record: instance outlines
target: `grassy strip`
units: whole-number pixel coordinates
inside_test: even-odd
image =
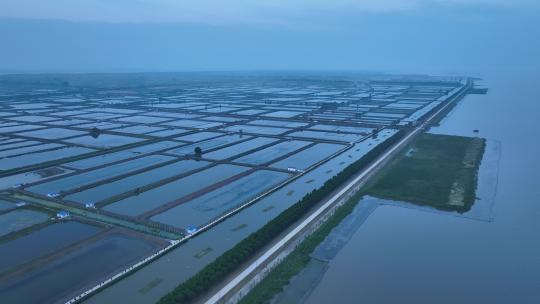
[[[478,171],[485,148],[485,140],[477,138],[444,135],[422,134],[419,138],[409,145],[407,149],[379,174],[369,185],[368,194],[386,199],[407,201],[422,205],[428,205],[442,210],[464,212],[468,211],[474,203]],[[461,191],[461,195],[452,197],[462,197],[462,199],[452,201],[449,196],[457,190]]]
[[[161,304],[180,303],[186,303],[196,299],[239,267],[247,260],[255,256],[258,252],[289,227],[310,211],[313,206],[337,189],[351,177],[370,163],[379,155],[405,135],[405,130],[400,130],[391,137],[367,153],[360,159],[347,167],[342,171],[327,181],[319,188],[309,193],[298,202],[284,211],[261,228],[247,237],[232,248],[221,255],[199,272],[189,279],[177,286],[173,291],[162,298],[157,302]]]
[[[274,296],[282,292],[284,286],[288,285],[291,278],[297,275],[310,261],[310,255],[315,249],[330,233],[335,227],[339,225],[344,218],[350,214],[362,197],[362,193],[358,192],[345,203],[341,206],[312,234],[308,237],[296,248],[254,288],[240,301],[240,304],[250,304],[267,303],[271,301]]]
[[[469,163],[463,167],[458,173],[457,180],[463,185],[473,185],[465,188],[464,195],[464,201],[466,204],[470,204],[469,209],[474,203],[476,199],[476,193],[478,182],[478,173],[483,156],[485,152],[486,143],[486,139],[475,138],[476,142],[472,143],[467,152],[471,154],[465,156],[465,160]],[[472,170],[472,174],[468,173]]]

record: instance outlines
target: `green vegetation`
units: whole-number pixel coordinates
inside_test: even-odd
[[[149,292],[152,289],[158,285],[162,282],[162,279],[158,278],[157,278],[153,280],[144,287],[140,289],[139,290],[140,293],[145,294]]]
[[[378,156],[382,152],[392,145],[404,136],[405,130],[400,130],[391,137],[370,151],[360,159],[347,167],[342,171],[329,180],[321,187],[309,193],[298,202],[284,211],[261,228],[253,233],[216,259],[195,275],[178,286],[170,293],[161,299],[159,303],[163,304],[176,303],[184,303],[192,301],[203,294],[217,283],[239,267],[244,262],[256,255],[259,251],[276,237],[287,229],[292,224],[300,219],[311,210],[311,208],[330,194],[356,173],[364,168]]]
[[[308,237],[241,300],[240,304],[268,303],[288,285],[290,280],[306,267],[310,260],[310,255],[314,250],[326,237],[355,207],[363,195],[368,194],[381,196],[383,189],[387,198],[402,199],[404,194],[418,202],[421,197],[423,202],[429,200],[431,205],[445,209],[462,210],[469,208],[474,201],[476,184],[477,172],[486,142],[483,139],[441,135],[423,134],[398,156],[396,160],[388,165],[380,172],[372,183],[357,193],[342,206],[320,227],[313,234]],[[464,205],[450,202],[449,197],[455,196],[459,193],[463,193],[463,199],[459,202],[470,202]],[[463,191],[452,191],[452,185],[466,185]],[[440,195],[436,191],[448,191]],[[413,181],[419,177],[421,181]],[[389,185],[392,188],[382,188]]]
[[[341,206],[312,234],[308,237],[297,247],[253,289],[239,302],[242,304],[250,304],[267,303],[271,301],[275,295],[281,292],[284,286],[288,285],[290,279],[298,274],[309,262],[311,258],[310,255],[314,250],[345,217],[350,214],[361,198],[362,194],[358,192],[345,203]]]
[[[428,205],[439,209],[465,212],[469,210],[474,202],[477,180],[477,173],[485,147],[485,140],[478,138],[428,134],[422,134],[411,145],[377,176],[367,189],[369,195],[395,200],[402,200],[424,205]]]
[[[55,211],[62,210],[68,211],[74,216],[80,216],[80,217],[99,222],[124,227],[145,233],[153,234],[163,238],[172,239],[179,239],[181,236],[178,232],[159,230],[154,227],[131,221],[128,219],[118,218],[110,216],[102,212],[98,212],[90,210],[77,208],[54,201],[50,200],[47,200],[24,194],[14,193],[11,198],[28,202],[46,209]]]
[[[241,224],[231,229],[231,231],[238,231],[247,227],[247,224],[243,223],[244,224]]]
[[[201,157],[202,153],[202,149],[198,146],[194,148],[194,153],[197,157]]]
[[[98,129],[100,128],[95,127],[91,129],[90,134],[93,138],[98,138],[100,134],[101,136],[102,130]]]
[[[214,250],[210,247],[208,247],[204,249],[194,255],[195,258],[199,259],[203,257],[205,255],[209,253]]]

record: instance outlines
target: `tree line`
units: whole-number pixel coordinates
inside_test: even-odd
[[[405,130],[400,130],[388,139],[371,150],[358,160],[348,166],[343,170],[327,181],[320,187],[305,195],[301,200],[284,211],[265,225],[241,241],[231,249],[225,252],[192,277],[179,285],[170,293],[160,299],[159,304],[185,303],[190,302],[202,295],[212,287],[238,268],[243,263],[256,255],[260,250],[294,223],[300,219],[305,215],[320,201],[329,195],[355,174],[366,167],[379,155],[403,137],[405,134]]]

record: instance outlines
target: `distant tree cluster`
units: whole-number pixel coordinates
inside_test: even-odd
[[[202,155],[202,149],[198,146],[194,148],[194,153],[197,157],[201,157]]]

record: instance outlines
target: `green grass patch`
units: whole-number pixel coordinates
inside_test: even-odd
[[[139,290],[140,293],[145,294],[149,292],[150,290],[154,288],[162,282],[162,279],[160,278],[156,278],[153,280],[144,287],[140,289]]]
[[[275,208],[275,206],[271,205],[267,207],[263,209],[262,208],[262,212],[267,212]]]
[[[384,168],[374,179],[368,187],[367,192],[370,195],[387,199],[406,201],[423,205],[428,205],[439,209],[465,212],[469,210],[474,202],[477,182],[477,174],[485,147],[485,139],[467,137],[429,134],[422,134],[413,142],[389,165]]]
[[[237,226],[230,230],[233,231],[238,231],[247,227],[247,224],[243,223],[244,224],[241,224]]]
[[[209,247],[207,248],[206,248],[195,254],[194,257],[198,259],[202,258],[204,256],[209,253],[213,251],[213,249]]]

